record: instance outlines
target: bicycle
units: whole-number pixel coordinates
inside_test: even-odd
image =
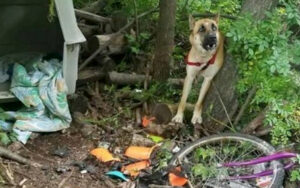
[[[180,165],[184,172],[177,172],[183,174],[189,179],[189,186],[194,188],[198,187],[209,188],[248,188],[259,187],[278,188],[282,187],[285,171],[296,165],[293,163],[289,163],[283,167],[282,163],[278,160],[296,157],[297,154],[293,153],[276,153],[276,150],[268,143],[256,137],[248,135],[233,133],[228,133],[226,134],[214,135],[205,137],[190,144],[180,150],[173,158],[170,162],[170,166],[176,167]]]

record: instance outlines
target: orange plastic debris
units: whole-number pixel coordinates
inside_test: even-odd
[[[135,159],[140,160],[146,160],[150,159],[152,151],[153,151],[156,146],[150,147],[135,146],[131,146],[127,148],[125,152],[125,156]]]
[[[147,160],[143,160],[145,161],[142,161],[130,164],[126,166],[122,167],[122,172],[124,172],[126,174],[130,174],[130,176],[134,177],[138,176],[140,171],[144,169],[145,169],[150,166],[150,162]]]
[[[98,159],[103,162],[116,161],[120,161],[120,159],[118,158],[114,158],[113,156],[107,149],[103,148],[95,148],[97,149],[93,149],[90,153],[90,154],[95,156]]]
[[[169,182],[171,185],[172,186],[182,186],[186,184],[188,180],[189,179],[187,179],[183,177],[177,176],[173,173],[169,173]],[[181,167],[176,167],[176,170],[181,171]]]
[[[147,127],[154,119],[155,121],[155,117],[150,117],[144,116],[142,119],[142,125],[143,127]]]

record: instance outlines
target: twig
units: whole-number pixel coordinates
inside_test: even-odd
[[[90,56],[79,66],[78,70],[80,71],[81,70],[91,62],[102,50],[102,48],[99,48]]]
[[[258,89],[254,86],[249,92],[247,97],[238,114],[235,119],[234,124],[234,125],[238,125],[237,124],[240,120],[242,116],[243,116],[245,111],[249,104],[251,100],[255,94],[257,90]]]
[[[142,119],[141,114],[141,108],[137,108],[136,111],[136,123],[139,127],[142,123],[141,120]]]
[[[136,33],[136,39],[137,43],[139,39],[138,35],[139,37],[139,25],[138,21],[137,8],[136,0],[133,0],[134,6],[135,15],[135,19]]]
[[[102,16],[100,16],[96,14],[91,13],[83,10],[75,9],[75,14],[79,17],[95,22],[100,23],[107,23],[111,22],[111,18],[107,18]]]
[[[215,89],[219,99],[226,115],[226,117],[227,117],[230,124],[233,130],[233,125],[229,115],[225,106],[222,99],[220,94],[218,90],[213,81],[212,80],[212,85],[213,85]]]
[[[163,185],[159,185],[151,184],[150,183],[149,188],[173,188],[173,186]]]
[[[187,180],[187,182],[190,188],[194,188],[194,187],[190,181],[185,173],[184,174],[184,175]],[[177,159],[178,163],[181,167],[182,165],[182,164],[178,156]]]
[[[70,177],[72,176],[74,169],[72,169],[72,170],[68,176],[66,177],[59,183],[58,188],[64,187],[63,186]]]
[[[19,155],[14,153],[7,149],[0,146],[0,156],[14,160],[20,163],[29,165],[35,167],[42,167],[42,165],[38,163],[25,158]]]
[[[137,19],[139,19],[147,15],[157,11],[158,9],[158,7],[155,8],[150,10],[140,14],[140,15],[137,16]],[[118,33],[122,33],[123,32],[127,29],[133,24],[134,24],[135,20],[133,20],[128,23],[118,31]]]
[[[193,15],[193,17],[214,17],[218,14],[209,13],[201,14],[203,13],[196,13],[191,15]],[[226,18],[229,19],[235,20],[241,17],[236,16],[221,14],[220,13],[220,17]]]

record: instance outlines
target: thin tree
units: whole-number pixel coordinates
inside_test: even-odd
[[[159,5],[160,9],[159,14],[159,19],[157,29],[156,43],[155,54],[153,64],[153,75],[154,79],[162,81],[167,79],[169,77],[170,69],[170,63],[172,60],[172,56],[174,45],[175,26],[176,10],[176,0],[160,0]]]

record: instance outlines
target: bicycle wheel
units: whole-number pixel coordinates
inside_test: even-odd
[[[258,182],[264,179],[261,178],[242,180],[238,178],[235,179],[231,177],[239,177],[243,175],[253,174],[257,170],[261,171],[268,169],[273,169],[273,174],[263,178],[268,179],[266,186],[264,187],[273,188],[281,188],[284,176],[284,172],[282,164],[278,161],[274,161],[258,165],[238,167],[222,167],[219,165],[227,162],[240,161],[244,161],[253,159],[267,155],[273,154],[275,150],[270,144],[256,137],[248,135],[232,133],[224,133],[226,134],[214,135],[205,137],[188,145],[182,149],[174,156],[170,162],[170,165],[175,166],[182,166],[186,174],[194,187],[221,188],[246,188],[259,187]]]

